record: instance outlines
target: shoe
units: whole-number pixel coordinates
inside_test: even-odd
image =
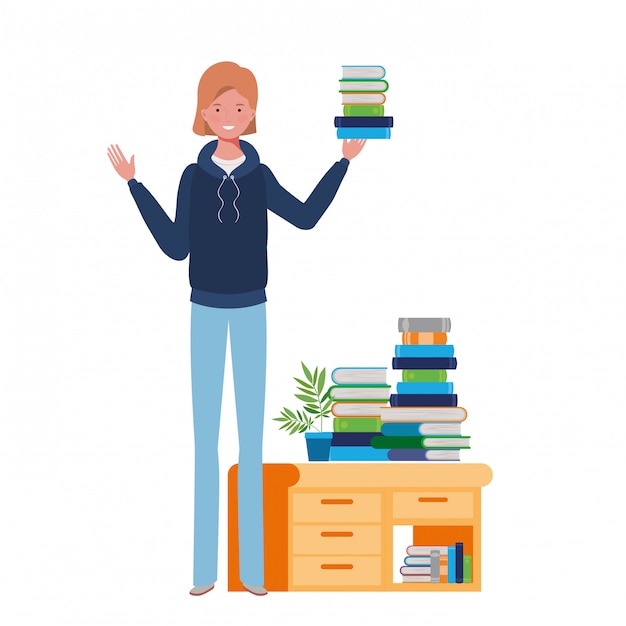
[[[248,591],[253,594],[258,596],[262,596],[267,595],[267,591],[263,586],[249,585],[242,583],[243,587]]]
[[[190,595],[195,596],[199,596],[207,593],[214,589],[214,584],[207,586],[195,586],[189,591]]]

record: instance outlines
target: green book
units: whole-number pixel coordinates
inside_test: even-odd
[[[371,446],[376,448],[397,449],[411,449],[415,448],[432,449],[452,449],[469,448],[469,436],[385,436],[372,438]]]
[[[415,370],[406,369],[402,371],[402,382],[447,382],[447,370],[431,370],[427,369]]]
[[[387,91],[389,85],[387,81],[383,79],[362,79],[364,80],[356,79],[339,79],[340,87],[339,92],[372,92],[381,93]]]
[[[332,401],[364,401],[379,402],[384,405],[389,401],[390,385],[383,384],[369,385],[364,384],[358,385],[343,384],[339,385],[334,385],[329,388],[329,396]]]
[[[463,560],[463,583],[472,583],[472,555],[464,555]]]
[[[380,417],[352,417],[348,418],[333,418],[333,428],[334,432],[380,432],[381,422]],[[375,437],[379,439],[383,437]]]
[[[344,116],[354,117],[357,116],[384,116],[384,105],[344,105],[343,110]]]

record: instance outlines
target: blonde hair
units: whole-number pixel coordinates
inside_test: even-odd
[[[235,89],[248,100],[251,108],[256,110],[258,95],[257,83],[254,75],[250,70],[232,62],[220,62],[209,67],[203,74],[199,82],[197,109],[192,131],[198,135],[215,135],[203,117],[201,111],[207,108],[221,94],[231,89]],[[251,134],[256,132],[256,115],[242,134]]]

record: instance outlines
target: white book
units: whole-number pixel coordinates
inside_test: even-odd
[[[459,406],[453,407],[438,407],[418,406],[406,407],[388,406],[382,408],[381,417],[381,422],[460,422],[466,419],[467,415],[467,410]]]
[[[369,402],[365,401],[359,402],[345,402],[334,402],[331,408],[332,414],[337,417],[380,417],[381,409],[382,406],[380,402]]]
[[[331,378],[335,384],[387,384],[387,367],[340,367],[333,370],[331,374]]]
[[[383,66],[375,65],[342,65],[342,77],[345,79],[380,79],[384,78],[386,71]]]
[[[386,401],[389,397],[391,385],[370,386],[359,386],[335,385],[330,388],[330,398],[333,400],[381,400]]]

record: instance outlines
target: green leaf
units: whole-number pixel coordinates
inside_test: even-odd
[[[306,377],[309,382],[312,382],[312,377],[311,373],[304,363],[305,362],[301,362],[302,368]]]
[[[284,413],[286,413],[290,418],[295,419],[296,419],[296,415],[291,411],[285,407],[284,408]]]
[[[296,398],[306,403],[316,402],[316,398],[309,396],[301,394],[294,394]]]
[[[301,391],[306,394],[312,395],[315,393],[314,389],[313,389],[309,387],[298,387],[297,389]]]
[[[321,394],[324,387],[326,372],[325,368],[321,371],[318,382],[317,389],[318,394]]]
[[[313,374],[313,380],[311,381],[314,387],[315,387],[317,383],[318,369],[316,366],[314,373]]]
[[[330,397],[330,387],[324,394],[321,399],[322,402],[328,398]]]
[[[311,384],[305,381],[298,378],[294,377],[294,381],[295,379],[300,385],[308,390],[312,390],[314,389]]]

